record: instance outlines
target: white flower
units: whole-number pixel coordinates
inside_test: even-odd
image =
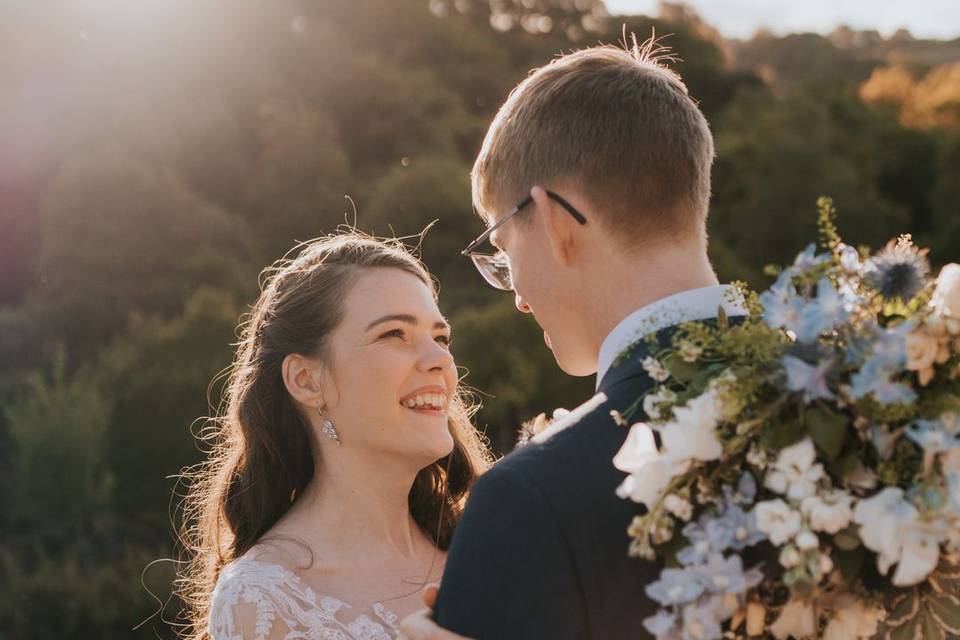
[[[682,464],[658,451],[652,430],[644,423],[636,423],[631,429],[625,442],[613,460],[615,468],[630,474],[616,490],[617,495],[622,498],[629,498],[635,502],[645,504],[649,510],[673,477],[684,470]]]
[[[775,545],[780,545],[794,537],[799,532],[801,525],[801,515],[796,511],[792,509],[781,499],[776,499],[757,503],[754,509],[757,527],[761,531],[767,534],[771,542]]]
[[[782,549],[779,555],[779,562],[783,567],[788,569],[793,568],[799,565],[802,559],[797,549],[792,545],[788,545]]]
[[[900,560],[891,581],[895,586],[902,587],[918,584],[923,581],[937,566],[940,556],[940,542],[946,533],[943,521],[937,520],[926,522],[915,518],[902,523],[899,533],[902,543],[902,551]]]
[[[859,501],[854,511],[854,521],[860,525],[860,537],[865,547],[878,553],[878,569],[884,576],[893,564],[898,563],[897,569],[891,581],[896,586],[909,586],[921,582],[936,567],[940,554],[940,542],[947,535],[947,527],[942,520],[925,521],[921,519],[918,510],[904,498],[903,490],[896,488],[887,488],[870,498]]]
[[[844,490],[833,490],[820,495],[815,495],[804,499],[801,504],[801,510],[813,530],[831,534],[835,534],[847,527],[850,523],[853,516],[852,505],[854,498]]]
[[[823,640],[857,640],[863,638],[873,638],[877,632],[877,625],[884,615],[881,609],[867,605],[850,594],[843,594],[836,598],[833,609],[833,614],[826,627],[822,636]]]
[[[694,459],[704,461],[716,460],[723,454],[722,446],[716,435],[716,428],[719,417],[716,396],[710,391],[690,400],[685,406],[674,408],[674,420],[663,425],[660,430],[664,452],[675,459],[680,460]]]
[[[665,497],[663,504],[666,511],[674,515],[684,521],[689,521],[692,516],[693,510],[692,504],[687,500],[675,494],[671,494]]]
[[[832,560],[829,555],[825,554],[821,554],[819,557],[819,569],[821,574],[827,574],[831,572],[834,568],[834,564]]]
[[[737,378],[732,369],[728,368],[722,373],[711,380],[708,387],[715,395],[718,399],[721,418],[725,420],[733,420],[743,409],[745,403],[743,398],[737,391]]]
[[[678,348],[678,353],[684,361],[689,363],[696,362],[702,353],[703,349],[700,347],[688,341],[684,341]]]
[[[842,268],[848,272],[853,273],[859,273],[862,268],[862,264],[858,252],[855,248],[845,244],[841,243],[836,247],[840,257],[840,263]]]
[[[676,394],[672,391],[666,388],[662,388],[654,393],[648,393],[643,400],[643,409],[647,416],[652,420],[657,420],[661,418],[661,414],[657,406],[662,403],[668,402],[672,402],[676,400]]]
[[[801,639],[811,637],[815,634],[817,626],[815,613],[812,603],[794,598],[788,601],[775,622],[769,626],[769,631],[779,640],[790,638]]]
[[[668,370],[655,358],[648,356],[642,362],[643,368],[652,379],[658,382],[662,382],[668,379],[670,375]]]
[[[952,263],[943,267],[937,278],[935,289],[930,302],[937,314],[953,318],[960,318],[960,264]]]
[[[812,442],[809,437],[780,451],[777,459],[766,474],[764,482],[765,486],[776,493],[784,494],[795,500],[801,500],[810,496],[816,492],[816,483],[824,474],[822,465],[815,464],[816,452]]]
[[[819,547],[819,538],[812,532],[808,530],[802,530],[795,538],[795,542],[798,548],[798,549],[806,551]]]
[[[860,500],[854,511],[854,520],[860,527],[860,537],[865,547],[878,553],[878,568],[881,574],[886,575],[889,567],[900,560],[901,550],[898,533],[901,520],[917,518],[918,513],[915,507],[903,499],[902,489],[889,487],[869,498]]]

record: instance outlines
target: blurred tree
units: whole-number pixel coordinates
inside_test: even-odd
[[[198,462],[203,454],[192,436],[205,426],[203,416],[214,415],[219,401],[222,380],[216,376],[233,359],[230,347],[240,310],[230,295],[210,289],[200,289],[188,301],[181,315],[171,320],[145,316],[135,316],[129,330],[114,341],[100,354],[94,372],[113,408],[105,426],[103,452],[114,478],[114,504],[123,538],[127,542],[155,547],[169,540],[170,515],[159,506],[171,504],[172,478],[184,467]]]
[[[467,304],[487,304],[495,298],[494,292],[485,289],[470,260],[460,255],[461,250],[484,229],[483,221],[471,211],[469,169],[456,158],[447,156],[419,157],[405,158],[374,185],[367,200],[368,204],[362,207],[358,221],[361,227],[380,235],[410,237],[408,243],[421,249],[423,260],[437,278],[441,287],[441,308],[447,312]],[[429,225],[431,230],[421,240],[419,236]]]
[[[916,158],[904,159],[899,148],[886,146],[904,137],[904,131],[890,116],[868,110],[849,92],[809,91],[782,98],[773,98],[757,93],[742,94],[715,124],[718,156],[714,176],[714,195],[710,224],[713,237],[720,238],[733,253],[746,257],[753,266],[786,261],[816,236],[815,203],[818,196],[830,193],[838,205],[840,229],[849,242],[877,245],[900,233],[925,231],[923,216],[929,207],[923,192],[904,194],[905,201],[884,192],[883,183],[929,166],[929,145],[915,145]],[[737,277],[751,277],[750,272]]]
[[[61,339],[74,356],[82,361],[127,323],[128,313],[136,309],[175,314],[189,293],[204,282],[233,292],[249,287],[257,272],[243,266],[250,242],[242,222],[218,206],[197,196],[167,169],[146,164],[115,145],[93,148],[81,158],[71,160],[48,190],[41,211],[42,238],[39,259],[41,284],[17,317],[6,319],[15,326],[33,325],[32,332]],[[22,362],[36,359],[38,345],[15,344]]]
[[[25,393],[4,409],[12,442],[12,477],[7,479],[14,484],[13,513],[4,541],[25,543],[40,552],[56,554],[68,546],[89,559],[112,536],[114,520],[112,509],[114,478],[105,457],[105,439],[112,406],[87,370],[68,378],[65,353],[62,349],[56,353],[49,376],[35,371],[27,376]]]

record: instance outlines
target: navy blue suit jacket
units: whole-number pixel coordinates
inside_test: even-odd
[[[476,483],[453,538],[434,613],[435,620],[445,628],[478,640],[537,639],[591,639],[649,638],[641,622],[656,611],[656,605],[644,595],[644,587],[658,577],[658,564],[628,557],[628,525],[643,507],[616,496],[615,490],[627,475],[614,467],[612,460],[627,437],[628,427],[616,425],[609,411],[624,411],[654,384],[640,364],[648,349],[641,340],[626,359],[614,366],[604,377],[598,388],[608,399],[576,423],[543,442],[531,442],[502,459]]]

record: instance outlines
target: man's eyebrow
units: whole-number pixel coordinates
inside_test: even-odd
[[[415,316],[408,314],[391,314],[382,317],[374,321],[367,326],[366,331],[368,331],[380,324],[393,321],[397,321],[416,326],[418,323]],[[434,323],[434,329],[448,330],[450,328],[447,323],[438,321],[439,322]]]

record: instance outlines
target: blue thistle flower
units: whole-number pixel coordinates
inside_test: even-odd
[[[867,262],[864,271],[864,282],[888,300],[897,299],[908,302],[924,288],[930,269],[929,262],[926,257],[926,252],[913,246],[906,236],[895,244],[888,244],[886,248]]]

